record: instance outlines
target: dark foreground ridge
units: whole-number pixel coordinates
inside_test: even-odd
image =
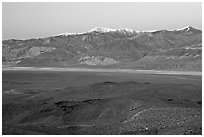
[[[71,86],[63,88],[49,90],[45,89],[14,89],[6,91],[3,91],[3,103],[2,110],[3,134],[59,134],[138,134],[202,134],[202,90],[197,86],[190,84],[159,84],[148,82],[143,82],[129,81],[123,82],[106,81],[102,82],[99,82],[85,86]],[[27,82],[26,86],[30,84]]]

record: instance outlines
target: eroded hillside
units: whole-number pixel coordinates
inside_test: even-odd
[[[124,29],[105,31],[101,28],[96,28],[87,32],[79,34],[62,34],[45,38],[22,40],[10,39],[12,40],[4,40],[2,46],[3,64],[7,65],[28,66],[40,66],[69,67],[79,66],[84,67],[112,67],[142,69],[172,70],[192,70],[201,71],[202,61],[202,31],[191,27],[187,27],[183,29],[171,31],[164,30],[149,32],[140,32]]]

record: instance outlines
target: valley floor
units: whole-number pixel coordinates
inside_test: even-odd
[[[2,69],[4,71],[8,70],[21,71],[73,71],[78,72],[76,71],[87,72],[113,72],[130,73],[138,73],[155,74],[165,74],[182,75],[202,75],[202,72],[196,71],[177,71],[161,70],[143,70],[127,69],[105,69],[83,68],[65,68],[49,67],[11,67],[3,66]]]
[[[185,134],[202,134],[202,79],[201,74],[193,73],[186,74],[187,72],[174,73],[166,72],[150,71],[112,70],[83,70],[76,71],[76,68],[69,69],[55,68],[8,68],[3,68],[2,77],[2,133],[5,135],[9,134],[32,135],[36,134],[41,135],[47,134],[56,135],[58,134],[71,135],[77,134],[88,135],[130,134],[138,135],[143,134],[170,134],[168,135],[176,134],[180,135]],[[131,73],[121,73],[126,71]]]

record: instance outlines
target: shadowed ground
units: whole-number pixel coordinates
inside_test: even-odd
[[[26,71],[3,71],[3,78],[2,83],[3,89],[2,94],[3,104],[2,108],[3,134],[202,134],[202,97],[201,76],[179,75],[134,74],[106,72],[66,72]]]

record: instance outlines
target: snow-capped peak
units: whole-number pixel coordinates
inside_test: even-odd
[[[76,33],[67,33],[69,32],[59,34],[61,37],[61,35],[63,36],[78,35],[89,33],[96,32],[101,33],[105,33],[112,32],[121,33],[127,35],[125,34],[143,33],[150,33],[158,31],[159,30],[149,30],[137,31],[127,28],[123,28],[115,29],[100,27],[96,27],[86,32]],[[186,27],[174,30],[170,30],[173,31],[177,31],[188,32],[193,30],[197,30],[190,26],[186,26]],[[199,29],[198,31],[200,31]]]
[[[202,33],[202,30],[195,28],[191,26],[187,26],[185,27],[180,29],[174,30],[180,32],[194,33]]]
[[[76,33],[69,33],[67,32],[59,34],[58,35],[68,36],[71,35],[78,35],[87,33],[96,32],[104,33],[117,31],[118,30],[116,29],[113,29],[100,27],[96,27],[86,32]],[[118,29],[119,30],[123,30],[122,29]]]
[[[92,29],[87,32],[95,32],[93,31],[105,33],[107,32],[116,31],[115,29],[106,28],[100,27],[96,27]]]
[[[67,32],[59,34],[57,35],[64,36],[77,35],[89,33],[96,32],[103,33],[114,32],[126,34],[130,34],[144,32],[152,32],[157,30],[147,31],[148,30],[144,31],[137,31],[127,28],[123,28],[115,29],[100,27],[96,27],[86,32],[76,33],[71,33]]]
[[[186,26],[186,27],[174,30],[177,31],[188,31],[194,27],[188,26]]]
[[[118,31],[128,32],[132,33],[136,32],[134,30],[127,28],[120,28],[122,29],[118,29]]]
[[[96,27],[87,32],[95,32],[93,31],[102,33],[113,32],[117,32],[130,33],[134,33],[135,31],[131,29],[126,28],[114,29],[100,27]]]

